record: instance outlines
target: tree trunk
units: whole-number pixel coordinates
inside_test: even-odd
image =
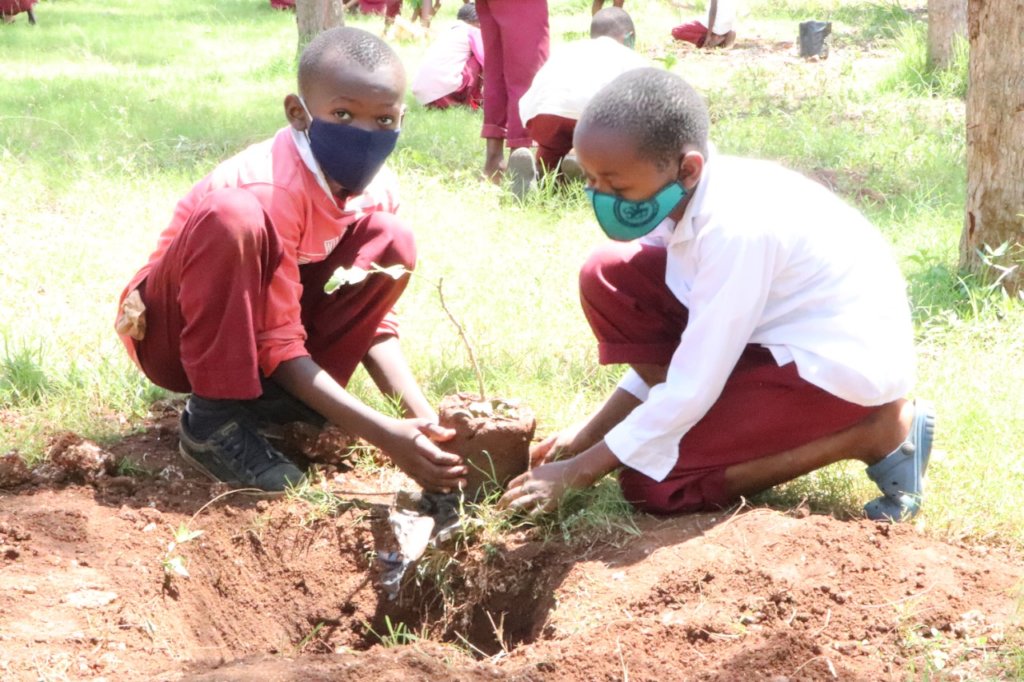
[[[967,0],[928,0],[928,64],[934,68],[945,68],[949,66],[953,56],[953,48],[957,37],[967,38]]]
[[[344,25],[343,5],[342,0],[296,0],[296,16],[298,27],[298,53],[300,54],[306,45],[318,34],[327,29]]]
[[[966,113],[967,137],[967,212],[960,247],[960,267],[983,274],[989,281],[1004,275],[1003,284],[1011,293],[1024,291],[1024,197],[1024,28],[1024,0],[969,0],[968,27],[970,45],[969,78]],[[993,257],[991,253],[1004,245],[1008,247],[1005,254]],[[1015,265],[1017,269],[1007,275],[1004,270]]]

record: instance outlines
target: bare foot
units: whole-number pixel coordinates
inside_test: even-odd
[[[882,407],[876,414],[869,418],[871,449],[875,455],[862,459],[866,464],[870,465],[880,461],[900,446],[906,439],[910,431],[915,414],[915,406],[912,401],[904,400],[897,400]]]
[[[497,138],[486,138],[486,153],[483,171],[484,178],[496,184],[501,184],[507,165],[504,153],[504,140]]]
[[[734,31],[730,31],[725,34],[716,34],[709,32],[705,40],[703,47],[709,49],[719,47],[726,49],[730,47],[735,43],[736,35]]]

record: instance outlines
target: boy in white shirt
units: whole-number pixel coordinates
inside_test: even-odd
[[[563,161],[572,148],[573,131],[584,108],[594,94],[620,74],[631,69],[650,66],[650,62],[632,49],[635,42],[635,27],[629,14],[616,6],[598,10],[592,19],[590,31],[591,39],[568,43],[555,50],[533,79],[532,85],[519,102],[520,117],[537,147],[535,157],[529,148],[516,149],[511,155],[509,165],[513,193],[522,198],[537,175],[562,170]]]
[[[659,68],[625,72],[593,98],[579,122],[573,139],[599,225],[614,241],[594,251],[580,272],[583,309],[599,343],[599,362],[628,364],[632,369],[605,403],[588,421],[541,442],[532,453],[542,465],[512,481],[502,504],[533,510],[552,509],[567,488],[587,486],[617,468],[624,496],[640,510],[666,514],[715,509],[843,459],[860,459],[883,494],[864,507],[868,518],[900,520],[914,516],[920,507],[934,428],[934,412],[928,403],[906,401],[914,369],[913,333],[904,282],[886,243],[865,218],[822,186],[769,162],[718,155],[708,142],[709,117],[702,98],[680,78]]]
[[[454,105],[463,104],[475,110],[479,107],[482,100],[482,71],[485,58],[479,20],[474,3],[467,3],[458,9],[456,22],[438,36],[427,52],[412,85],[413,94],[420,104],[432,108],[446,108]]]
[[[691,43],[700,48],[729,48],[735,43],[736,33],[734,29],[737,11],[737,0],[711,0],[708,5],[707,15],[705,21],[693,20],[675,27],[671,31],[673,38]]]

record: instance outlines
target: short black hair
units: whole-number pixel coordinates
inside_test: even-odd
[[[602,9],[593,15],[590,28],[590,37],[595,38],[603,36],[619,39],[635,32],[635,26],[629,14],[620,7],[611,6]]]
[[[610,129],[628,134],[635,140],[638,157],[664,165],[675,162],[684,146],[692,143],[706,156],[710,122],[707,107],[702,97],[679,76],[658,68],[639,68],[623,73],[595,94],[583,111],[578,125]]]
[[[464,3],[459,9],[457,13],[457,19],[469,23],[479,23],[479,20],[475,3],[471,2],[469,3]]]
[[[323,68],[336,66],[340,61],[352,61],[370,71],[383,67],[401,63],[397,53],[381,38],[367,31],[353,27],[335,27],[322,32],[312,39],[303,51],[299,60],[298,81],[300,92],[304,92],[306,87]]]

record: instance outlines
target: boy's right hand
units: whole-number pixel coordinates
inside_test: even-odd
[[[447,441],[454,437],[455,431],[423,419],[412,419],[398,420],[389,434],[389,443],[382,449],[400,469],[428,492],[448,493],[465,486],[468,470],[459,456],[442,450],[434,443]]]

